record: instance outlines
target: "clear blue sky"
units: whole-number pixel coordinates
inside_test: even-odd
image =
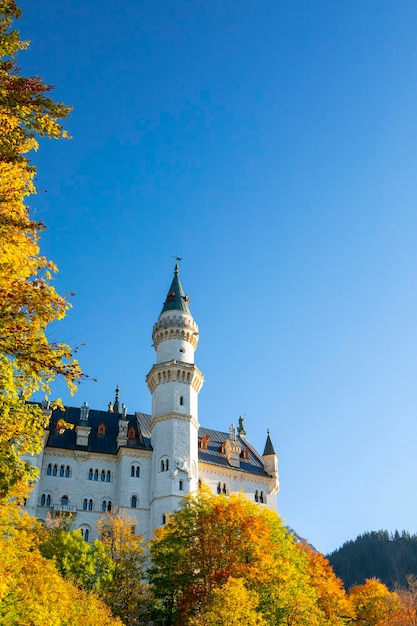
[[[50,227],[43,237],[43,251],[59,265],[58,290],[75,292],[74,307],[65,321],[51,328],[51,336],[76,344],[87,342],[78,355],[85,371],[99,381],[85,383],[71,401],[59,385],[55,390],[68,403],[105,409],[118,381],[128,409],[150,412],[150,398],[144,379],[154,360],[150,334],[170,284],[176,252],[182,256],[181,277],[202,336],[195,360],[206,376],[200,399],[200,423],[224,431],[244,413],[249,439],[262,451],[268,427],[280,460],[281,489],[278,508],[285,521],[325,553],[362,532],[380,529],[417,531],[417,28],[416,1],[202,0],[124,0],[121,4],[104,0],[22,0],[21,34],[33,43],[18,59],[25,74],[38,74],[56,87],[55,97],[75,107],[67,126],[73,138],[70,142],[44,141],[37,156],[39,195],[31,199],[32,211]]]

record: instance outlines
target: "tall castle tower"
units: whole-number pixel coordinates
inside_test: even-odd
[[[153,328],[153,344],[156,351],[156,362],[147,376],[146,381],[152,396],[151,437],[153,449],[152,462],[152,480],[150,498],[150,527],[155,528],[165,521],[165,516],[178,507],[179,500],[186,494],[196,490],[198,485],[198,394],[205,378],[194,362],[194,355],[199,339],[198,327],[192,316],[188,305],[189,299],[184,293],[179,276],[178,264],[176,264],[173,279],[161,312]]]

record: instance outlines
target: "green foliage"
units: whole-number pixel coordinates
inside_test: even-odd
[[[112,582],[114,566],[108,548],[100,541],[96,540],[92,545],[84,540],[79,530],[71,530],[66,523],[56,524],[51,523],[46,526],[38,527],[39,549],[42,556],[53,561],[61,575],[76,585],[86,590],[97,590],[104,586],[108,585]]]
[[[328,556],[330,562],[335,572],[344,582],[347,589],[355,585],[363,584],[366,579],[376,577],[391,590],[398,584],[403,587],[407,585],[407,576],[411,574],[417,575],[417,535],[411,535],[404,530],[401,534],[397,531],[391,535],[385,530],[363,533],[354,540],[346,542],[343,546]]]

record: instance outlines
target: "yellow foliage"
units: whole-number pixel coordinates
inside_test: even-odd
[[[24,479],[28,482],[35,474],[20,458],[22,454],[38,452],[47,420],[39,409],[25,404],[33,392],[40,389],[49,394],[51,381],[57,376],[63,376],[71,391],[75,390],[82,372],[68,344],[50,342],[46,333],[49,324],[64,317],[70,305],[52,286],[51,281],[57,269],[53,263],[40,254],[39,238],[44,226],[32,220],[24,198],[36,192],[33,180],[36,172],[26,155],[38,147],[36,136],[67,137],[58,120],[68,116],[70,109],[61,103],[56,103],[47,95],[50,89],[39,77],[20,77],[13,56],[28,45],[21,41],[17,31],[12,29],[13,20],[19,17],[20,12],[13,0],[0,0],[0,469],[0,499],[16,495],[19,483]]]

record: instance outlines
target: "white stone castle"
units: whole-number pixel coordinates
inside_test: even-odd
[[[237,428],[232,424],[227,433],[201,427],[198,418],[198,395],[205,378],[193,360],[199,337],[198,327],[190,312],[189,301],[182,288],[177,265],[163,308],[153,328],[153,342],[156,352],[156,361],[145,379],[152,396],[152,414],[128,414],[125,405],[120,405],[118,387],[114,403],[109,403],[107,411],[90,409],[86,401],[81,408],[68,407],[63,411],[52,411],[49,428],[45,433],[43,450],[40,454],[27,460],[39,468],[40,475],[26,503],[26,510],[39,519],[72,513],[75,528],[79,528],[87,542],[96,536],[95,523],[105,511],[117,511],[125,513],[135,520],[135,530],[146,538],[152,537],[154,530],[165,523],[170,512],[176,509],[184,496],[196,491],[201,484],[205,484],[216,494],[243,493],[252,500],[276,510],[276,495],[279,489],[278,461],[268,432],[263,455],[259,454],[247,440],[242,417]],[[65,428],[66,423],[74,424],[74,429]],[[49,410],[46,401],[42,409]]]

